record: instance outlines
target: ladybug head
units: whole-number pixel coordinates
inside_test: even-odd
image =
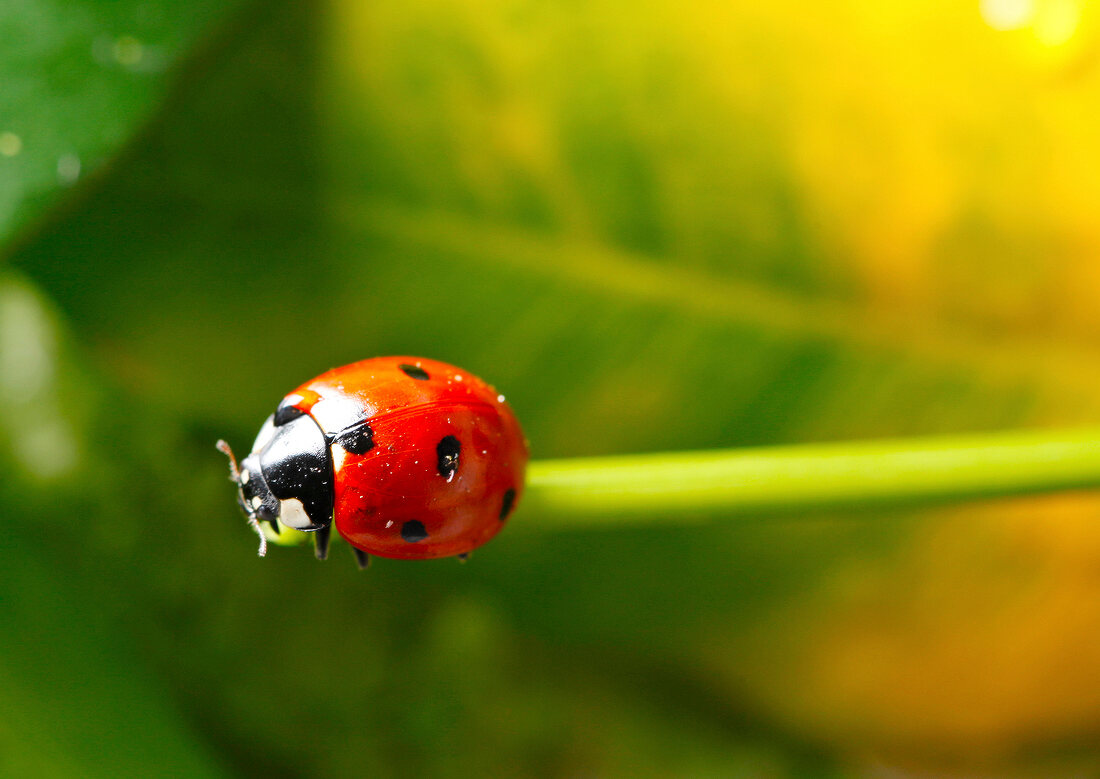
[[[228,445],[223,441],[218,441],[218,448],[230,458],[231,478],[238,487],[238,502],[249,521],[261,537],[261,556],[265,550],[266,544],[259,523],[267,521],[275,532],[279,532],[279,523],[298,530],[307,531],[327,530],[332,522],[334,498],[333,466],[327,442],[322,431],[309,415],[299,415],[289,419],[277,413],[266,420],[257,437],[251,452],[238,466]]]

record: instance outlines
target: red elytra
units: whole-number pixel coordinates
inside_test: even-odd
[[[503,526],[522,495],[528,451],[521,427],[501,394],[477,376],[447,363],[421,358],[401,356],[369,359],[325,372],[289,393],[261,431],[252,453],[233,474],[239,486],[239,502],[253,524],[263,521],[317,531],[319,557],[327,550],[329,515],[339,534],[360,552],[396,559],[423,559],[465,554],[490,540]]]

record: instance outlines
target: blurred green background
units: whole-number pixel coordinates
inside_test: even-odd
[[[499,777],[1100,776],[1100,499],[1078,494],[941,510],[682,524],[550,532],[519,509],[509,530],[465,564],[380,561],[362,575],[341,547],[322,565],[306,549],[276,549],[259,561],[213,442],[223,436],[243,450],[284,392],[331,366],[383,353],[421,354],[466,366],[506,392],[539,458],[1079,424],[1100,419],[1100,19],[1082,0],[797,3],[443,0],[289,2],[10,0],[0,13],[0,494],[0,775],[16,777]]]

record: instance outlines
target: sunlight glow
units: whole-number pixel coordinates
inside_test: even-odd
[[[1035,11],[1033,0],[980,0],[980,10],[983,20],[992,28],[999,31],[1005,31],[1019,29],[1027,25],[1031,20]]]
[[[1048,0],[1040,6],[1032,24],[1037,39],[1042,43],[1049,46],[1057,46],[1065,43],[1070,40],[1079,26],[1081,15],[1081,8],[1077,0]]]
[[[1040,44],[1052,47],[1059,46],[1069,41],[1076,32],[1080,23],[1082,10],[1080,0],[980,0],[980,13],[987,25],[998,31],[1009,31],[1029,28]]]

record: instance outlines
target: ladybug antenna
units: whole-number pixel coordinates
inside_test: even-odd
[[[230,479],[236,483],[240,483],[240,476],[237,461],[229,445],[225,440],[219,439],[216,443],[216,448],[228,457],[229,461],[230,475]]]
[[[216,443],[216,448],[227,456],[229,460],[230,476],[230,480],[239,486],[241,485],[239,468],[235,457],[229,445],[226,441],[219,439]],[[262,557],[266,556],[267,546],[267,539],[253,511],[248,510],[247,515],[247,522],[257,534],[260,540],[258,555]]]

